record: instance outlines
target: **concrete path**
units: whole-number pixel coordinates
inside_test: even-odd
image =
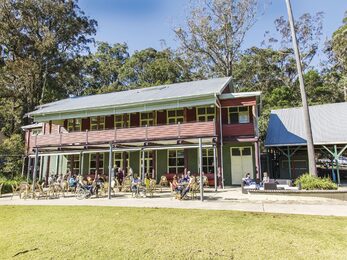
[[[198,200],[187,200],[181,201],[170,198],[169,193],[162,193],[158,194],[152,198],[131,198],[130,194],[118,193],[110,201],[106,198],[95,198],[82,200],[78,200],[74,197],[70,197],[55,199],[42,199],[38,200],[28,199],[27,200],[19,199],[17,195],[13,198],[7,194],[0,198],[0,205],[36,205],[65,206],[107,206],[130,207],[163,208],[198,209],[211,210],[232,210],[254,212],[279,213],[292,214],[318,215],[331,216],[347,216],[347,202],[328,199],[317,198],[265,195],[254,195],[242,194],[239,189],[231,189],[218,192],[209,191],[205,193],[206,200],[202,202]]]

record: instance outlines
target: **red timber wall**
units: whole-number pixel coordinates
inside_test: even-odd
[[[254,97],[249,97],[245,98],[237,98],[233,99],[221,100],[222,112],[223,134],[224,138],[229,136],[233,137],[238,136],[254,136],[255,134],[254,118],[253,111],[254,111],[253,107],[256,106],[256,98]],[[249,106],[253,108],[249,110],[250,116],[250,122],[246,124],[229,124],[228,119],[228,108],[231,107],[235,107],[237,106]]]

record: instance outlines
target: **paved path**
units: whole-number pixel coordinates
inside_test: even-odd
[[[333,216],[347,216],[347,202],[321,198],[296,197],[284,196],[258,195],[248,195],[242,194],[238,189],[231,189],[215,193],[211,191],[205,194],[207,199],[203,202],[197,200],[191,201],[189,200],[181,201],[170,198],[168,193],[162,193],[158,196],[151,198],[132,198],[128,195],[118,194],[110,200],[105,198],[78,200],[73,197],[54,199],[45,199],[35,200],[31,199],[23,200],[18,198],[17,196],[12,199],[11,196],[6,195],[0,198],[0,205],[28,205],[83,206],[108,206],[131,207],[164,208],[198,209],[211,210],[232,210],[254,212],[297,214]]]

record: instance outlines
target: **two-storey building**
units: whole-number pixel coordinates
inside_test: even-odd
[[[225,185],[240,184],[241,178],[248,172],[255,176],[259,167],[258,132],[257,124],[260,92],[244,93],[233,93],[231,78],[212,79],[137,89],[112,93],[69,98],[40,106],[34,111],[28,114],[36,124],[23,127],[25,134],[28,176],[32,174],[36,158],[37,170],[41,179],[45,178],[50,174],[66,174],[68,170],[77,174],[91,174],[95,172],[108,174],[110,165],[123,168],[126,172],[131,168],[133,172],[141,174],[148,173],[159,180],[161,176],[170,173],[182,173],[188,170],[192,173],[199,173],[199,138],[202,143],[201,163],[203,172],[215,178],[218,174],[224,178]]]

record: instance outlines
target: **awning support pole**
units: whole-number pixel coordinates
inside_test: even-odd
[[[25,163],[25,158],[27,157],[23,157],[22,162],[22,167],[21,176],[23,179],[24,175]]]
[[[111,199],[111,185],[112,179],[111,181],[112,173],[112,157],[113,159],[112,152],[113,146],[111,142],[109,149],[109,169],[108,186],[108,199]]]
[[[288,156],[287,155],[288,161],[289,176],[290,179],[292,179],[292,175],[291,162],[290,150],[289,146],[287,146],[287,150]]]
[[[214,146],[213,149],[214,165],[214,181],[215,191],[217,191],[217,157],[216,159],[217,154],[216,150],[216,146]]]
[[[141,178],[142,182],[144,182],[145,176],[144,177],[145,173],[145,152],[146,151],[142,150],[142,163],[141,174],[142,174]]]
[[[42,173],[43,167],[43,163],[45,160],[45,156],[42,156],[40,160],[39,168],[40,166],[39,171],[39,181],[43,180],[42,179]]]
[[[84,156],[82,152],[80,152],[80,171],[79,173],[82,177],[83,175],[83,170],[84,160]]]
[[[199,165],[200,181],[200,200],[202,201],[204,200],[203,187],[204,183],[203,182],[203,177],[202,170],[203,172],[202,161],[202,140],[203,139],[199,138]]]
[[[33,176],[32,189],[33,193],[35,190],[36,174],[37,170],[38,154],[38,148],[35,148],[35,158],[34,165]]]
[[[29,176],[31,168],[31,159],[29,155],[28,158],[28,162],[27,177],[27,182],[29,182]]]
[[[339,155],[337,151],[337,146],[335,143],[334,148],[334,153],[336,157],[335,158],[336,164],[337,180],[338,185],[340,185],[340,179],[339,164]]]

